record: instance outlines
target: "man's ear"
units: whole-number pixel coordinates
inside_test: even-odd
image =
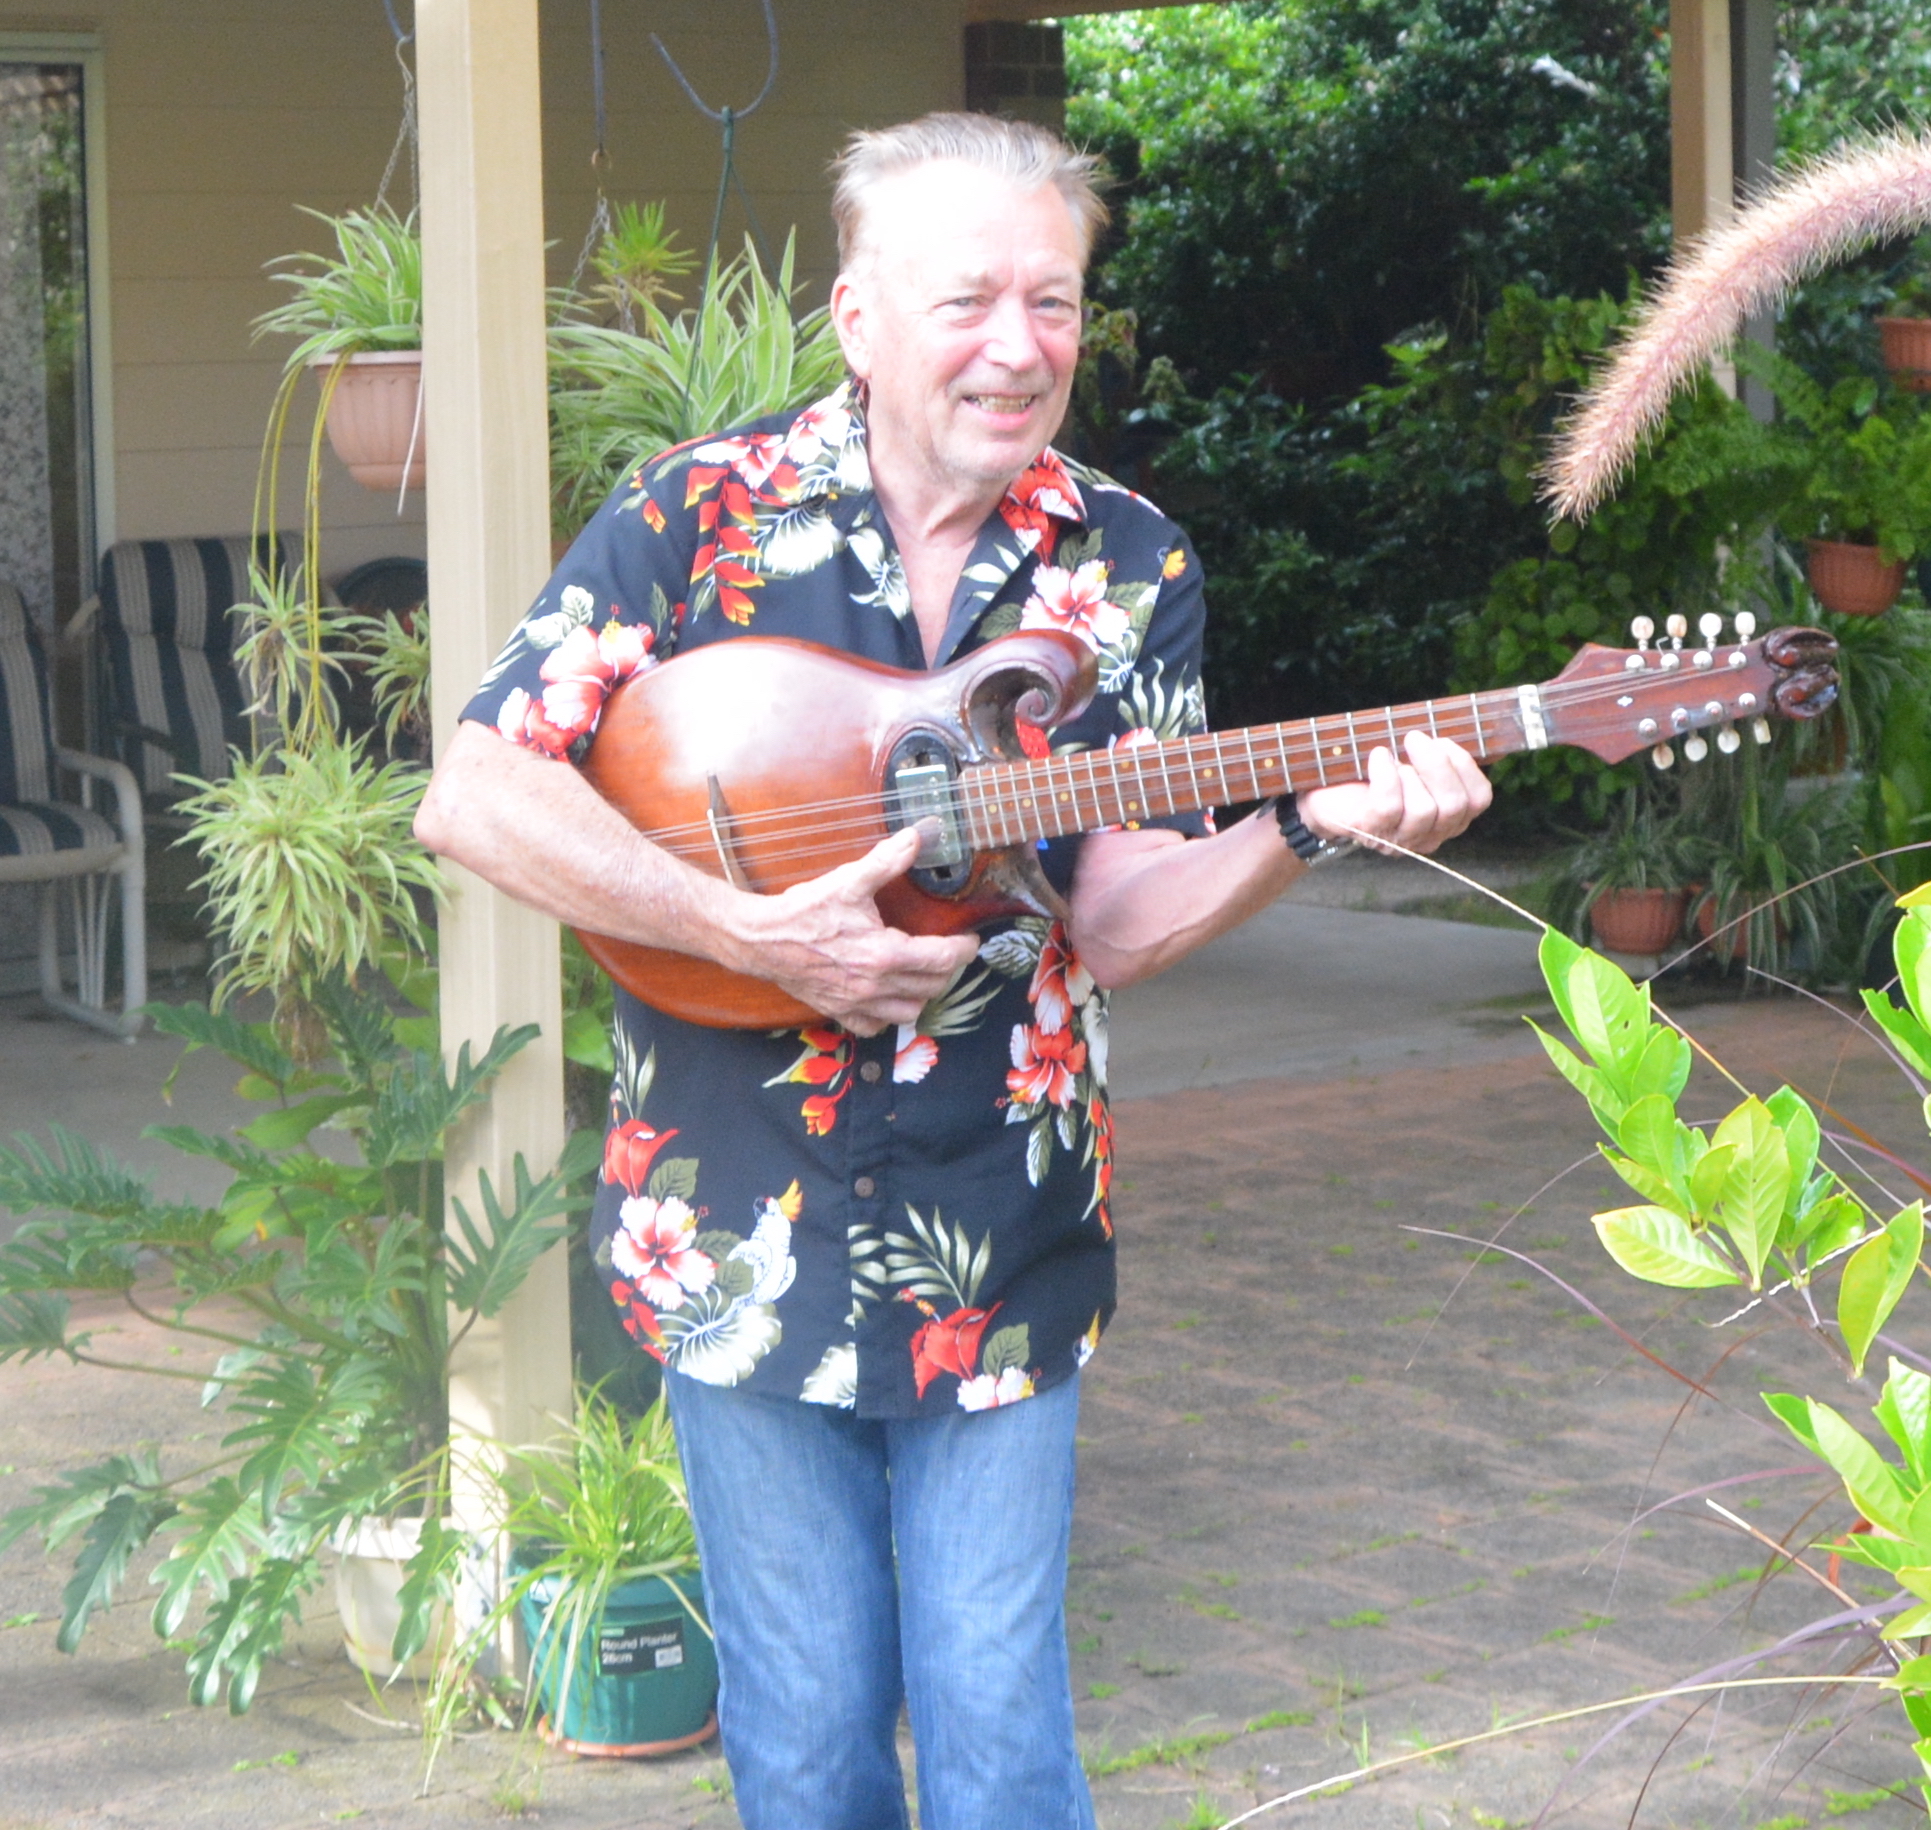
[[[830,315],[848,367],[853,375],[861,380],[870,379],[870,306],[869,289],[863,280],[841,271],[833,283],[830,299]]]

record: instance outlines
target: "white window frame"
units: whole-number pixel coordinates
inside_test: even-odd
[[[99,33],[0,31],[0,62],[78,64],[83,74],[83,177],[86,205],[86,251],[88,286],[90,419],[92,439],[93,551],[82,555],[83,596],[90,590],[101,557],[116,539],[114,432],[108,248],[108,200],[105,121],[105,54]]]

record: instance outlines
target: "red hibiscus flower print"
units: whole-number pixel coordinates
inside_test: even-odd
[[[1051,749],[1047,731],[1042,727],[1022,719],[1015,719],[1017,733],[1022,753],[1029,759],[1042,760],[1050,757]]]
[[[642,1195],[653,1158],[679,1132],[675,1128],[659,1133],[643,1121],[632,1119],[612,1129],[607,1133],[602,1173],[605,1183],[619,1183],[631,1196]]]
[[[631,1196],[621,1205],[619,1229],[611,1240],[611,1265],[634,1286],[635,1295],[658,1310],[674,1308],[711,1285],[717,1271],[712,1259],[694,1246],[697,1215],[682,1198],[673,1196],[659,1202],[646,1196]]]
[[[919,1034],[913,1025],[901,1025],[898,1030],[893,1069],[894,1084],[914,1084],[924,1081],[939,1060],[939,1045],[933,1038]]]
[[[1027,553],[1037,552],[1052,533],[1055,520],[1076,525],[1084,519],[1084,509],[1078,490],[1055,455],[1048,451],[1013,482],[1001,504],[999,513]]]
[[[1014,1100],[1030,1107],[1045,1103],[1062,1108],[1070,1107],[1075,1094],[1078,1075],[1087,1062],[1087,1046],[1072,1027],[1050,1032],[1037,1026],[1015,1025],[1010,1052],[1014,1066],[1007,1074],[1007,1085]]]
[[[667,524],[663,509],[653,500],[646,498],[642,506],[642,516],[654,534],[662,534]]]
[[[1066,1030],[1072,1025],[1077,1009],[1093,996],[1095,983],[1073,950],[1062,922],[1055,921],[1044,939],[1029,991],[1038,1029],[1050,1033]]]
[[[996,1304],[990,1309],[964,1308],[944,1317],[938,1315],[922,1302],[918,1305],[930,1318],[915,1332],[910,1343],[917,1396],[922,1399],[933,1380],[941,1374],[951,1374],[963,1380],[972,1378],[978,1362],[981,1339],[989,1321],[1000,1305]]]
[[[1092,1146],[1095,1180],[1094,1211],[1106,1239],[1115,1236],[1110,1214],[1110,1194],[1113,1178],[1114,1129],[1109,1106],[1104,1098],[1096,1098],[1091,1104]]]
[[[590,727],[553,723],[544,704],[519,687],[510,689],[499,709],[497,719],[499,733],[513,743],[559,758],[567,755],[573,745]]]
[[[1020,629],[1053,629],[1076,635],[1096,651],[1114,644],[1127,633],[1132,623],[1126,610],[1106,599],[1108,568],[1104,561],[1090,559],[1074,570],[1042,565],[1035,570],[1032,595],[1023,608]]]

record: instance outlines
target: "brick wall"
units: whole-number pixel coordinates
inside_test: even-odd
[[[1059,25],[1011,21],[971,23],[965,27],[965,104],[969,110],[1036,122],[1057,130],[1063,128],[1066,89],[1063,34]]]

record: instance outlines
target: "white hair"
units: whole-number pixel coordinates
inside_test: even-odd
[[[976,113],[937,112],[886,129],[854,131],[829,169],[836,181],[831,205],[837,232],[841,267],[850,270],[864,248],[868,200],[881,183],[926,164],[944,162],[964,164],[996,174],[1024,191],[1055,187],[1072,212],[1080,230],[1083,254],[1090,252],[1094,239],[1109,217],[1098,190],[1105,171],[1099,157],[1077,151],[1056,134],[1036,124]]]

